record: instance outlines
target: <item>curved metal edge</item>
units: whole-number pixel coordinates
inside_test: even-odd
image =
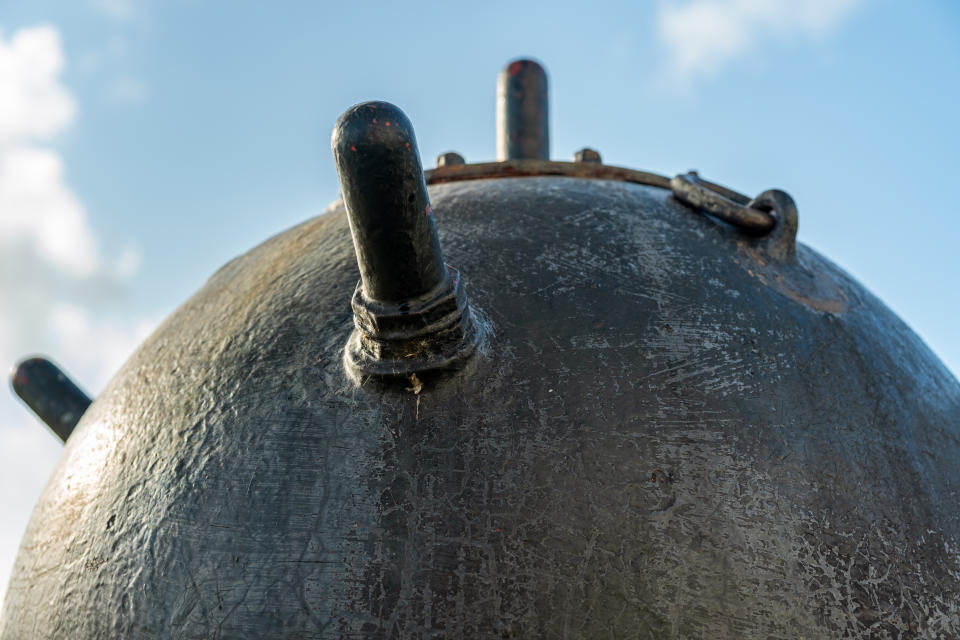
[[[621,181],[667,189],[671,189],[670,178],[661,175],[608,165],[582,162],[566,162],[535,160],[507,160],[509,161],[444,166],[425,171],[426,184],[430,185],[460,181],[487,179],[542,176],[560,176],[564,177]]]

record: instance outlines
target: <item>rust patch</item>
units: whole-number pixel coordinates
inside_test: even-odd
[[[771,263],[744,239],[737,242],[739,252],[746,260],[734,260],[745,269],[747,273],[778,293],[813,310],[824,313],[839,314],[846,312],[850,306],[850,299],[837,282],[821,272],[811,269],[800,263],[783,264]]]

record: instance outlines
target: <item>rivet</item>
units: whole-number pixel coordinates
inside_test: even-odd
[[[591,148],[585,147],[574,153],[573,161],[579,163],[587,163],[602,164],[602,159],[599,152]]]
[[[465,165],[465,161],[464,157],[458,153],[452,151],[443,153],[437,156],[436,163],[437,168],[438,167]]]

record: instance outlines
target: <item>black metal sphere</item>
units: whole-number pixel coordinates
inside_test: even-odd
[[[445,259],[460,272],[481,337],[474,354],[454,369],[400,379],[356,381],[344,368],[344,348],[355,327],[350,303],[359,275],[344,206],[338,202],[323,215],[270,239],[222,268],[151,336],[83,415],[33,515],[9,585],[0,637],[13,638],[255,638],[957,637],[960,387],[922,342],[878,300],[825,259],[801,244],[792,257],[681,205],[667,188],[583,177],[531,176],[447,182],[428,189]]]

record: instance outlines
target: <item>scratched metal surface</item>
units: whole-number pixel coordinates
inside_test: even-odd
[[[488,333],[480,353],[461,373],[427,381],[423,389],[355,387],[342,372],[342,352],[351,328],[350,296],[359,277],[342,207],[274,237],[223,268],[148,339],[91,407],[68,442],[27,530],[3,610],[1,638],[853,638],[958,637],[958,580],[960,387],[922,342],[875,298],[816,253],[801,245],[796,265],[765,261],[762,244],[690,211],[661,189],[621,182],[545,177],[447,183],[430,188],[446,260],[462,272],[470,299]]]

